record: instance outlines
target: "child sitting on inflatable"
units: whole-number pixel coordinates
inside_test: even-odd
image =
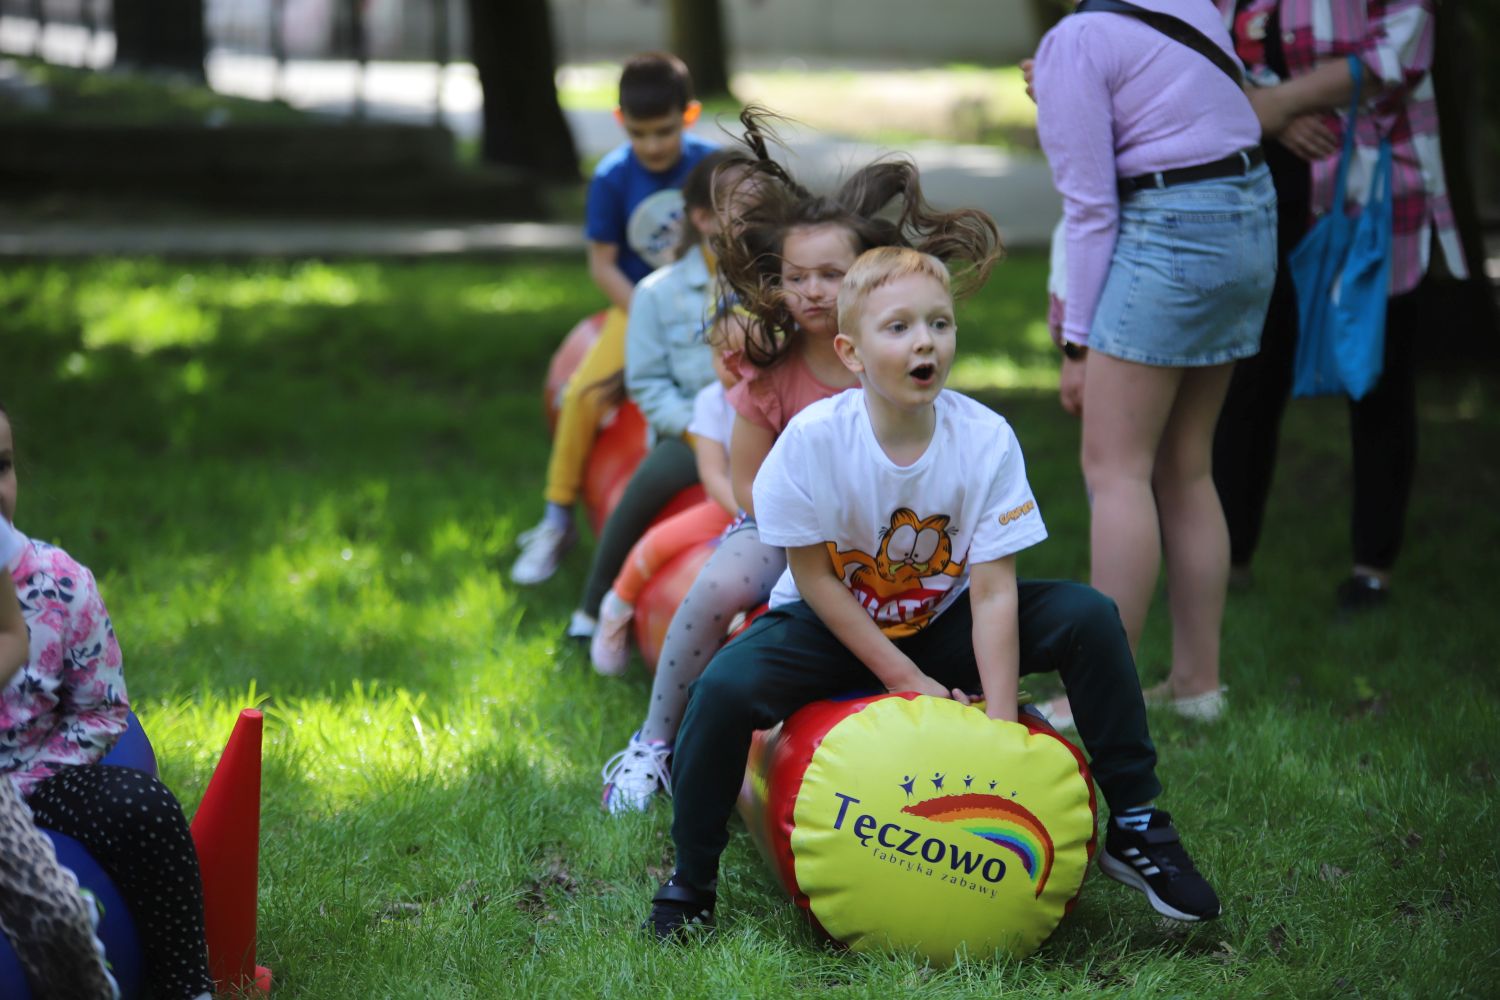
[[[35,992],[41,995],[113,1000],[119,989],[105,967],[93,929],[98,914],[92,903],[83,896],[73,875],[58,864],[52,843],[36,829],[29,812],[9,782],[0,780],[0,929],[9,939]],[[4,689],[29,657],[27,631],[10,574],[0,572],[0,689]],[[0,566],[8,566],[19,558],[26,540],[0,515]],[[0,425],[0,496],[6,492],[12,464],[8,429]]]
[[[712,921],[718,868],[752,736],[811,702],[856,690],[908,691],[967,703],[966,691],[981,688],[990,718],[1014,722],[1019,674],[1056,668],[1073,703],[1079,733],[1092,758],[1092,772],[1112,813],[1100,864],[1106,874],[1144,892],[1157,913],[1190,922],[1219,916],[1220,901],[1181,845],[1169,815],[1152,806],[1161,789],[1135,666],[1114,604],[1089,586],[1068,582],[1016,580],[1015,554],[1047,536],[1014,433],[1003,417],[944,386],[954,357],[956,331],[948,270],[936,257],[908,249],[880,248],[861,255],[839,290],[838,357],[860,380],[862,390],[814,403],[789,424],[761,468],[753,489],[761,540],[786,547],[789,567],[774,589],[768,612],[716,655],[694,687],[677,741],[674,768],[675,872],[655,895],[646,926],[663,940]]]
[[[858,385],[857,377],[839,359],[832,344],[838,331],[836,297],[845,273],[862,251],[878,246],[914,243],[944,258],[974,263],[989,258],[999,240],[990,218],[973,210],[937,213],[923,199],[915,165],[899,160],[875,163],[852,174],[832,196],[812,195],[798,184],[768,155],[764,113],[752,108],[742,115],[746,147],[755,154],[754,175],[763,185],[732,239],[719,240],[721,270],[744,308],[745,377],[727,396],[737,413],[731,448],[731,478],[737,502],[749,515],[727,535],[705,565],[671,621],[658,659],[647,716],[622,753],[616,754],[604,771],[603,805],[611,813],[645,810],[657,792],[670,790],[668,763],[691,683],[699,677],[737,615],[764,602],[786,565],[783,548],[763,543],[756,530],[750,485],[780,432],[803,407]]]
[[[637,599],[654,573],[682,552],[721,536],[739,512],[729,475],[729,449],[735,414],[725,393],[739,381],[738,360],[742,344],[733,341],[738,323],[714,324],[710,339],[713,366],[717,379],[697,392],[687,430],[691,438],[698,478],[709,498],[653,526],[630,550],[623,567],[600,605],[599,621],[590,646],[591,663],[600,674],[616,675],[625,668],[629,653],[629,628]]]
[[[167,1000],[208,997],[214,985],[208,970],[203,913],[203,896],[197,857],[180,805],[164,784],[143,772],[99,763],[126,729],[128,709],[119,646],[92,574],[59,548],[23,537],[6,566],[30,634],[28,660],[0,694],[0,781],[7,781],[29,806],[37,824],[78,840],[113,880],[125,898],[140,935],[152,996]],[[0,519],[13,526],[17,492],[11,424],[0,406]]]
[[[747,205],[755,186],[747,180],[748,158],[736,150],[717,150],[698,162],[683,184],[682,197],[687,215],[675,262],[650,274],[636,289],[626,333],[625,387],[648,423],[655,443],[630,478],[624,492],[602,528],[570,632],[579,636],[593,629],[603,599],[631,551],[664,506],[681,491],[700,481],[692,419],[697,391],[716,382],[710,336],[726,300],[712,241]]]
[[[521,551],[510,573],[516,584],[537,584],[551,577],[576,536],[572,515],[590,448],[610,400],[598,387],[619,375],[625,363],[626,318],[637,282],[669,262],[682,227],[683,200],[679,189],[690,170],[714,148],[709,142],[686,132],[701,113],[686,66],[674,55],[654,51],[630,58],[622,69],[616,117],[629,139],[601,160],[589,187],[586,214],[589,274],[612,304],[600,335],[566,385],[547,467],[544,519],[519,537]]]

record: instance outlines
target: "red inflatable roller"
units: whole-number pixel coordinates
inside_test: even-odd
[[[550,434],[555,428],[561,395],[568,381],[598,337],[603,327],[607,312],[601,311],[583,319],[567,334],[549,362],[544,388],[543,406]]]
[[[648,429],[645,419],[633,402],[627,401],[619,405],[602,425],[590,451],[585,468],[582,497],[596,539],[609,515],[617,504],[635,470],[646,454]]]
[[[659,511],[651,523],[652,527],[669,518],[679,513],[704,502],[708,499],[707,494],[701,484],[695,484],[681,490],[670,499]]]
[[[670,560],[653,575],[642,590],[636,603],[633,626],[637,646],[648,671],[654,672],[671,619],[692,585],[701,569],[715,550],[714,542],[706,542],[685,550]]]
[[[977,708],[927,696],[883,694],[809,704],[773,730],[756,734],[738,806],[748,828],[787,892],[825,934],[853,949],[917,953],[936,963],[1003,953],[1024,958],[1044,942],[1075,902],[1095,846],[1096,806],[1092,782],[1081,753],[1042,721],[1023,713],[1021,724],[993,722]]]
[[[644,417],[632,402],[625,401],[604,418],[586,461],[582,497],[596,538],[623,493],[633,473],[647,452],[649,429]],[[561,395],[568,381],[598,337],[606,320],[607,312],[599,312],[580,321],[565,338],[551,358],[544,387],[544,407],[550,431],[555,429]],[[693,492],[683,491],[663,511],[658,519],[686,508],[704,497],[700,487]]]

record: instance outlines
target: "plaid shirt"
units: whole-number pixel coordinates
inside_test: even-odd
[[[1287,69],[1293,78],[1311,70],[1319,63],[1353,54],[1360,58],[1365,72],[1378,78],[1386,89],[1362,107],[1356,127],[1354,156],[1349,169],[1347,196],[1351,205],[1365,203],[1382,138],[1391,141],[1393,214],[1391,295],[1411,290],[1429,269],[1433,232],[1450,273],[1461,278],[1468,274],[1447,191],[1439,140],[1437,111],[1431,71],[1434,53],[1434,0],[1217,0],[1253,86],[1273,86],[1281,80],[1265,60],[1264,32],[1268,14],[1279,8],[1281,46]],[[1328,210],[1333,199],[1339,156],[1335,154],[1312,164],[1311,204],[1316,215]],[[1328,124],[1342,141],[1344,114],[1328,115]]]

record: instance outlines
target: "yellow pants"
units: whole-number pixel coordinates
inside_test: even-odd
[[[600,424],[609,405],[607,394],[590,390],[591,386],[624,370],[627,314],[616,306],[608,310],[599,336],[565,386],[554,434],[546,479],[545,500],[567,507],[575,503],[580,493],[587,459]]]

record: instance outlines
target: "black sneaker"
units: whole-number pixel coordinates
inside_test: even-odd
[[[1109,818],[1105,847],[1099,858],[1100,868],[1106,875],[1145,894],[1153,908],[1159,913],[1174,920],[1195,921],[1214,919],[1220,915],[1221,907],[1215,891],[1198,872],[1183,846],[1167,812],[1156,809],[1146,830],[1138,831],[1122,828]]]
[[[1335,592],[1336,607],[1339,617],[1345,619],[1383,608],[1390,599],[1390,587],[1378,578],[1367,574],[1353,574],[1340,583]]]
[[[653,897],[650,915],[642,925],[642,930],[649,930],[658,940],[665,941],[682,939],[699,932],[711,930],[714,924],[713,911],[717,898],[714,892],[695,889],[678,881],[675,872]]]

